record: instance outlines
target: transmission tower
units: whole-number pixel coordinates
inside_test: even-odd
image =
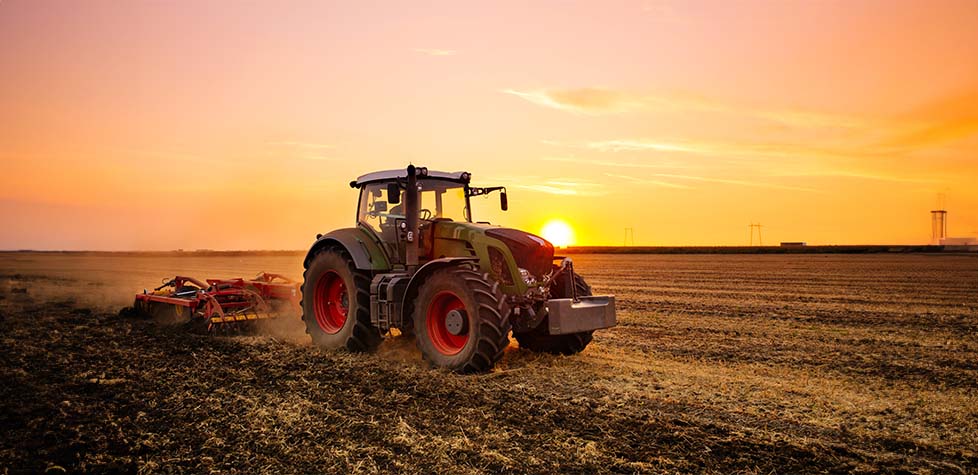
[[[931,211],[932,221],[932,233],[931,244],[941,244],[943,239],[947,237],[947,220],[946,199],[946,193],[938,193],[937,198],[937,209]]]
[[[630,227],[626,227],[624,230],[624,235],[623,246],[627,247],[628,246],[634,246],[634,228]]]
[[[755,228],[758,240],[758,245],[763,246],[761,231],[762,225],[759,223],[751,223],[748,225],[750,233],[750,246],[753,246],[754,236]]]

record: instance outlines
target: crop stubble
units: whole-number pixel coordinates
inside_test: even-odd
[[[84,258],[14,254],[0,257],[0,428],[0,469],[35,471],[57,466],[70,470],[169,471],[345,471],[553,472],[774,472],[902,471],[953,473],[976,471],[978,432],[978,262],[975,256],[924,255],[678,256],[578,255],[575,264],[599,293],[617,294],[620,327],[600,332],[584,354],[568,358],[529,354],[511,346],[495,373],[462,377],[424,368],[412,342],[402,336],[389,339],[375,356],[322,352],[308,345],[297,321],[286,321],[250,336],[196,335],[177,325],[118,317],[112,311],[139,289],[182,266],[202,277],[228,277],[266,270],[298,275],[299,258],[221,259]]]

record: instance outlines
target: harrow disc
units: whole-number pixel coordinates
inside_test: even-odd
[[[208,330],[238,330],[257,320],[267,319],[275,317],[270,305],[255,291],[248,289],[236,289],[222,296],[220,300],[216,296],[206,295],[202,313],[204,318],[208,323]]]

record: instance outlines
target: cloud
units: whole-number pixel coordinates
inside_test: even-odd
[[[415,48],[411,51],[422,54],[430,56],[453,56],[457,54],[456,50],[443,49],[425,48]]]
[[[904,124],[903,130],[882,141],[879,145],[894,152],[908,152],[965,138],[978,134],[978,84],[973,89],[963,93],[951,94],[919,106],[897,117],[896,120]]]
[[[792,159],[806,157],[810,158],[814,157],[821,158],[832,157],[837,158],[873,154],[870,149],[858,150],[833,149],[833,148],[795,143],[774,143],[695,140],[669,140],[642,138],[640,139],[621,139],[594,141],[583,144],[582,148],[604,152],[657,152],[678,153],[720,157],[755,158],[759,157]]]
[[[652,180],[624,175],[605,173],[605,176],[627,181],[636,184],[656,186],[681,189],[692,189],[691,187],[684,185],[658,180]]]
[[[937,180],[926,178],[911,178],[884,174],[829,168],[831,169],[818,170],[783,171],[771,174],[771,176],[786,177],[827,177],[848,178],[899,183],[937,183]]]
[[[546,185],[516,185],[513,187],[529,190],[551,194],[560,195],[576,195],[580,194],[576,190],[569,188]]]
[[[541,106],[583,114],[599,114],[619,112],[643,107],[641,99],[624,92],[600,88],[581,88],[579,89],[525,91],[510,89],[505,89],[500,92],[512,95]]]
[[[600,196],[608,194],[603,190],[604,186],[596,183],[580,181],[576,181],[569,179],[557,179],[553,180],[547,180],[540,183],[527,183],[514,185],[515,188],[523,189],[550,194],[570,196]]]
[[[889,157],[907,154],[978,135],[978,86],[965,92],[942,97],[898,115],[887,117],[874,117],[816,112],[802,109],[780,109],[737,105],[690,95],[655,95],[603,88],[553,89],[526,91],[508,89],[501,91],[541,106],[573,113],[594,115],[630,111],[695,113],[727,116],[731,119],[752,119],[773,123],[816,134],[807,140],[791,139],[780,142],[723,142],[649,139],[645,138],[592,141],[586,147],[602,151],[650,151],[749,156],[784,157]],[[845,130],[845,136],[829,135],[840,130]],[[544,141],[552,145],[564,144]]]
[[[822,191],[811,188],[800,187],[761,182],[757,182],[741,180],[716,178],[699,176],[666,174],[656,173],[651,176],[677,179],[735,185],[742,186],[762,188],[820,193]]]
[[[766,142],[744,141],[676,140],[656,138],[632,138],[592,141],[585,144],[583,148],[605,152],[638,152],[645,151],[735,157],[842,159],[865,158],[883,160],[928,150],[978,135],[978,86],[961,93],[949,94],[897,115],[875,117],[817,112],[799,108],[777,109],[735,104],[687,94],[656,95],[606,88],[541,89],[528,91],[509,89],[501,91],[542,107],[583,115],[597,115],[638,111],[688,113],[697,116],[715,116],[719,120],[738,120],[749,119],[790,127],[792,131],[808,133],[807,139],[785,135]],[[560,142],[543,141],[549,145],[569,146]]]
[[[570,157],[546,157],[541,160],[547,161],[573,163],[610,167],[633,168],[668,169],[679,169],[700,168],[685,164],[674,162],[641,163],[612,161],[599,159],[586,159]]]
[[[689,186],[674,181],[691,181],[715,183],[751,187],[796,191],[820,193],[817,189],[772,183],[734,179],[708,177],[699,175],[679,174],[655,172],[644,174],[640,176],[606,173],[603,174],[608,177],[627,180],[633,183],[681,189],[694,189]],[[599,160],[575,159],[568,159],[556,157],[549,157],[542,160],[549,161],[570,161],[583,164],[603,166],[619,166],[627,168],[660,168],[653,164],[639,164],[606,162]],[[549,181],[545,189],[538,185],[532,185],[535,190],[558,194],[576,194],[573,189],[564,189],[560,191],[553,189],[554,181]],[[672,181],[660,180],[655,178],[664,178]],[[521,186],[529,189],[531,185]],[[596,184],[588,184],[592,186],[601,186]]]
[[[827,160],[836,164],[828,163],[824,156],[818,156],[814,164],[807,167],[788,164],[761,162],[764,169],[761,174],[772,177],[836,177],[900,183],[938,183],[936,179],[897,176],[891,174],[846,168],[845,163],[839,163],[840,159]],[[570,157],[543,157],[543,161],[574,163],[609,168],[648,169],[703,169],[707,167],[674,161],[664,161],[658,158],[655,163],[615,161],[611,160]],[[810,188],[784,186],[773,184],[735,180],[724,180],[691,175],[674,175],[663,173],[652,175],[662,178],[684,179],[696,181],[706,181],[756,187],[779,188],[801,191],[818,191]],[[639,150],[656,150],[673,149],[669,147],[647,147],[639,145],[632,147],[617,146],[595,147],[602,151]],[[685,151],[705,154],[719,149],[718,145],[706,147],[684,147]],[[796,150],[794,154],[783,155],[768,151],[767,156],[785,157],[790,156],[804,160],[812,157]],[[610,177],[647,181],[641,178],[605,173]],[[653,181],[648,184],[665,186],[669,186]],[[742,154],[746,150],[739,150],[731,153]],[[758,149],[763,152],[763,147]]]
[[[591,181],[560,177],[549,178],[534,176],[521,175],[507,177],[499,176],[490,178],[489,181],[510,184],[509,187],[550,194],[569,196],[599,196],[606,195],[605,185]]]
[[[655,140],[635,139],[625,139],[623,140],[612,140],[589,142],[587,145],[588,148],[609,152],[632,151],[651,151],[674,152],[698,152],[703,153],[707,147],[698,147],[694,145],[686,145]]]
[[[824,113],[799,109],[774,109],[759,107],[755,105],[739,105],[688,94],[650,94],[600,87],[583,87],[585,88],[528,90],[504,89],[500,91],[520,98],[537,105],[574,113],[595,115],[635,111],[658,112],[684,112],[721,114],[741,118],[748,118],[803,128],[866,128],[874,125],[873,121],[857,116]]]
[[[938,175],[894,174],[896,162],[926,166],[919,160],[940,159],[961,160],[974,154],[978,136],[978,86],[961,93],[944,95],[899,114],[868,116],[818,113],[801,109],[771,109],[743,107],[687,95],[666,97],[600,88],[525,91],[511,90],[502,91],[540,106],[580,114],[600,114],[629,111],[662,111],[690,113],[691,117],[722,121],[747,119],[776,124],[780,127],[757,128],[755,133],[720,139],[689,136],[669,137],[622,137],[584,141],[542,141],[545,145],[575,150],[570,157],[549,157],[542,160],[584,164],[596,167],[642,170],[671,168],[704,170],[721,164],[720,158],[742,170],[745,166],[751,169],[750,177],[826,177],[908,184],[916,183],[931,184],[941,182]],[[808,192],[822,192],[813,188],[741,179],[728,172],[746,175],[735,170],[675,174],[664,173],[636,173],[629,178],[647,181],[649,186],[667,186],[681,182],[703,182]],[[625,175],[613,177],[627,181]],[[716,174],[731,178],[713,178]]]

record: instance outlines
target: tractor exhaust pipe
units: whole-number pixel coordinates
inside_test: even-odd
[[[406,242],[405,256],[407,272],[412,274],[416,271],[419,261],[418,254],[419,210],[419,195],[417,179],[417,168],[413,165],[409,165],[407,169],[407,185],[405,194],[406,234],[405,238]]]

